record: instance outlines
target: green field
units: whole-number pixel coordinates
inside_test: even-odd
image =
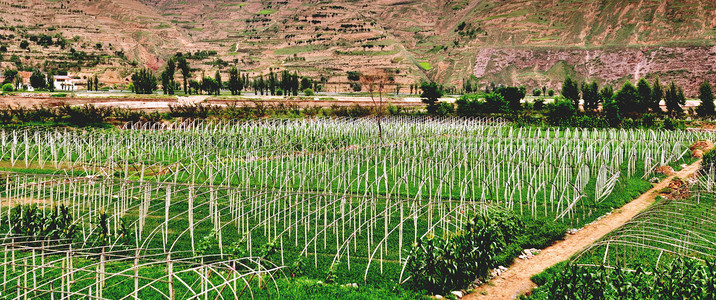
[[[211,298],[264,297],[285,292],[287,297],[312,298],[335,292],[356,292],[355,296],[386,293],[384,297],[417,297],[413,292],[403,291],[409,279],[404,268],[411,245],[429,236],[445,237],[461,231],[474,215],[497,208],[511,211],[532,228],[539,224],[558,224],[561,229],[581,227],[648,190],[651,185],[642,178],[649,178],[657,165],[691,163],[685,156],[691,143],[710,134],[678,131],[518,128],[497,119],[431,119],[398,117],[383,120],[380,135],[374,119],[338,119],[266,120],[230,123],[179,122],[170,124],[129,124],[120,129],[0,129],[0,170],[5,170],[0,191],[0,224],[5,251],[2,295],[48,299],[72,294],[117,299],[133,294],[142,299],[207,297]],[[338,285],[359,283],[359,290],[346,290]],[[68,209],[53,215],[53,209],[62,205]],[[288,288],[297,282],[306,289]],[[514,247],[538,243],[527,240]]]

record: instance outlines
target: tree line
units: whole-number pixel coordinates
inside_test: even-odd
[[[228,89],[232,95],[240,95],[242,91],[252,89],[256,95],[290,95],[297,96],[300,90],[307,94],[313,94],[313,90],[320,91],[327,80],[323,77],[320,82],[305,76],[301,76],[296,72],[286,70],[276,73],[272,67],[267,75],[261,75],[251,78],[249,74],[241,72],[235,65],[228,70],[228,81],[223,80],[220,71],[216,71],[213,77],[205,75],[203,71],[199,80],[193,79],[192,74],[197,71],[191,68],[186,56],[181,53],[177,54],[167,60],[165,67],[158,79],[146,69],[137,70],[132,77],[131,90],[136,93],[153,93],[157,88],[158,80],[161,80],[163,93],[171,95],[183,87],[184,94],[200,94],[204,93],[218,95],[222,89]],[[175,80],[178,70],[181,75],[183,86]]]
[[[537,98],[532,102],[522,103],[527,90],[524,86],[486,86],[484,92],[466,94],[456,100],[455,105],[437,101],[444,94],[436,83],[426,83],[421,85],[423,102],[427,103],[427,113],[433,115],[446,115],[473,116],[499,114],[509,116],[515,119],[523,119],[527,122],[539,121],[539,112],[547,118],[547,122],[553,125],[564,126],[610,127],[629,126],[655,126],[656,117],[663,116],[666,123],[671,127],[675,121],[671,119],[683,115],[686,98],[682,88],[673,81],[666,85],[662,85],[657,77],[651,84],[645,79],[640,79],[635,86],[628,81],[616,92],[609,84],[602,87],[595,81],[579,83],[567,75],[562,85],[561,93],[553,103],[545,104],[545,99],[539,96],[545,92],[551,96],[554,92],[545,88],[536,89],[532,92]],[[700,105],[694,110],[699,116],[708,117],[716,115],[716,110],[712,88],[708,81],[704,81],[699,88]],[[663,100],[665,109],[661,109]]]

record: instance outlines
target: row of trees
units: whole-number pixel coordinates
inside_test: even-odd
[[[193,70],[190,66],[185,56],[181,53],[177,53],[176,55],[167,60],[165,67],[160,76],[162,86],[164,94],[173,94],[179,88],[175,80],[177,70],[180,71],[183,81],[184,94],[199,93],[206,92],[212,94],[218,95],[222,88],[230,90],[232,95],[240,95],[242,91],[248,88],[252,88],[256,94],[267,95],[298,95],[299,91],[309,89],[320,90],[321,86],[311,78],[307,77],[300,77],[296,71],[292,73],[286,70],[276,74],[272,68],[267,76],[260,75],[252,80],[248,74],[244,74],[234,66],[229,69],[229,80],[224,82],[219,71],[216,72],[213,78],[202,75],[199,81],[191,79]],[[138,85],[133,76],[134,88],[134,92],[141,93],[148,90],[145,89],[137,89]],[[138,70],[136,78],[145,78],[145,75],[140,75]]]
[[[608,85],[600,89],[596,82],[579,84],[568,76],[562,84],[562,96],[571,102],[576,109],[580,108],[580,100],[584,100],[582,107],[585,111],[597,111],[601,103],[603,112],[617,108],[620,114],[629,116],[640,115],[648,112],[657,113],[664,113],[659,103],[664,100],[667,112],[673,116],[683,113],[682,105],[687,101],[682,89],[673,81],[667,86],[662,86],[657,77],[652,84],[642,78],[638,81],[636,86],[627,81],[620,90],[615,93],[612,87]],[[699,115],[708,116],[715,114],[712,89],[708,82],[704,81],[699,90],[701,103],[697,111]]]
[[[45,90],[54,91],[53,74],[50,70],[47,75],[38,69],[34,69],[29,79],[30,80],[30,84],[34,89],[41,90]],[[18,70],[14,69],[6,69],[3,73],[4,79],[2,83],[4,85],[10,84],[14,89],[18,89],[22,88],[23,82],[22,78],[18,74]]]

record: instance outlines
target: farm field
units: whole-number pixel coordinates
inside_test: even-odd
[[[708,299],[714,297],[713,281],[716,273],[714,261],[715,250],[714,243],[713,206],[716,194],[713,189],[714,175],[706,171],[696,180],[683,181],[678,178],[670,182],[671,195],[661,199],[620,227],[566,261],[532,278],[541,286],[528,299],[547,299],[560,298],[568,294],[578,298],[583,297],[590,291],[600,290],[604,298],[641,299],[659,299],[665,297],[700,299]]]
[[[120,129],[0,129],[0,228],[3,250],[2,295],[11,298],[56,299],[85,297],[114,299],[263,298],[287,294],[286,283],[304,279],[314,286],[321,282],[379,288],[409,285],[413,279],[407,267],[412,247],[426,238],[459,233],[475,216],[501,209],[517,215],[530,228],[555,226],[562,237],[568,228],[580,228],[648,190],[657,167],[668,165],[676,167],[693,162],[688,147],[698,140],[712,139],[712,133],[679,131],[518,128],[497,119],[432,119],[409,117],[384,118],[379,127],[375,119],[338,119],[268,120],[218,123],[190,121],[167,124],[129,123]],[[604,261],[638,261],[638,257],[620,256],[621,250],[599,250],[631,246],[627,241],[594,248],[590,257],[604,256]],[[524,245],[547,246],[551,241],[527,241]]]

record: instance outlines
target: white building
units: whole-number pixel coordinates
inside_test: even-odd
[[[77,91],[77,87],[74,81],[71,77],[64,75],[55,75],[54,78],[54,86],[56,91]]]

